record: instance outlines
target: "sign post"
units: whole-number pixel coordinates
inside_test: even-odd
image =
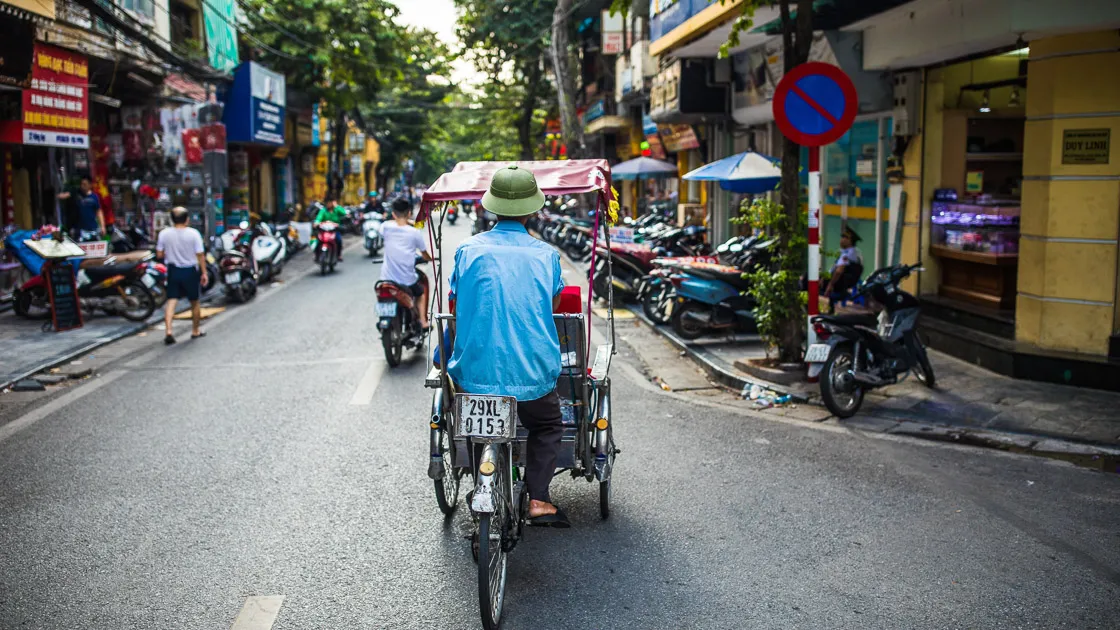
[[[819,62],[803,63],[785,74],[775,89],[773,101],[773,111],[777,125],[784,135],[798,144],[809,148],[808,203],[808,344],[816,341],[811,319],[819,313],[819,293],[821,198],[820,152],[822,147],[841,138],[851,127],[859,108],[856,90],[849,77],[839,67]]]

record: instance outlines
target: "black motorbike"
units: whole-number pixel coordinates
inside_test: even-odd
[[[935,376],[925,348],[916,331],[921,305],[917,298],[899,288],[899,283],[920,266],[899,265],[881,269],[875,272],[856,288],[856,294],[868,296],[883,309],[878,315],[866,314],[822,315],[812,319],[818,342],[809,346],[805,360],[810,366],[809,377],[819,376],[822,398],[829,410],[838,417],[847,418],[857,413],[867,390],[896,384],[912,372],[919,381],[932,389],[935,385]]]

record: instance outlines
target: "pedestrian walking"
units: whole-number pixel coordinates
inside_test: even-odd
[[[200,301],[201,286],[208,282],[203,240],[199,231],[187,225],[189,216],[187,210],[182,206],[171,209],[172,226],[161,231],[157,240],[157,255],[167,266],[167,298],[165,316],[165,344],[170,345],[176,342],[173,335],[172,324],[178,300],[185,299],[190,300],[192,315],[192,340],[206,335],[200,329],[201,316]]]

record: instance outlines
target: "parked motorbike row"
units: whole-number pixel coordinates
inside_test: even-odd
[[[125,226],[112,226],[109,240],[110,256],[68,260],[76,269],[76,281],[81,307],[89,314],[99,311],[134,321],[145,321],[166,301],[167,266],[155,260],[154,250],[155,242],[144,226],[138,223]],[[243,221],[238,227],[227,230],[212,240],[206,255],[208,281],[201,289],[207,293],[220,281],[227,298],[243,303],[252,298],[258,285],[278,278],[287,260],[306,245],[300,242],[296,229],[288,223],[259,223],[251,228]],[[18,316],[35,319],[50,317],[50,300],[43,271],[43,260],[23,245],[23,241],[34,237],[47,238],[53,231],[53,227],[38,231],[13,232],[5,241],[6,247],[14,252],[31,277],[12,292],[13,310]]]
[[[705,228],[698,226],[679,227],[662,215],[652,213],[626,224],[633,232],[634,242],[610,242],[610,267],[605,242],[600,238],[591,277],[592,292],[600,299],[640,303],[645,314],[658,325],[671,324],[675,334],[688,341],[707,335],[754,330],[756,304],[748,293],[752,272],[773,268],[772,249],[776,240],[757,235],[732,237],[712,251],[704,240]],[[868,390],[896,384],[911,374],[928,387],[935,387],[935,375],[917,330],[921,302],[898,287],[918,266],[897,265],[875,271],[853,291],[853,298],[866,297],[883,308],[878,314],[821,315],[812,319],[817,342],[808,346],[805,358],[810,378],[819,377],[822,400],[833,414],[844,419],[857,413]],[[589,238],[593,228],[567,216],[542,213],[534,223],[542,237],[578,261],[587,257],[578,246],[581,237]]]

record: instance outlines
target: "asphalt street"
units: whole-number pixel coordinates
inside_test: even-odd
[[[285,285],[208,323],[208,337],[166,348],[156,344],[121,359],[39,411],[22,409],[13,430],[0,433],[0,629],[206,629],[240,627],[290,629],[409,628],[479,628],[476,576],[467,539],[471,521],[463,508],[447,521],[439,513],[426,471],[430,391],[423,388],[425,360],[415,352],[396,370],[386,367],[375,325],[373,286],[380,268],[353,249],[332,276],[290,274]],[[1120,624],[1120,478],[1044,459],[859,432],[750,414],[715,397],[663,392],[642,379],[635,358],[620,354],[613,368],[615,436],[622,450],[615,468],[612,516],[599,520],[597,486],[558,476],[553,495],[575,522],[573,530],[532,530],[511,556],[505,627],[550,629],[663,628],[1119,628]],[[449,229],[448,247],[470,234],[466,222]]]

